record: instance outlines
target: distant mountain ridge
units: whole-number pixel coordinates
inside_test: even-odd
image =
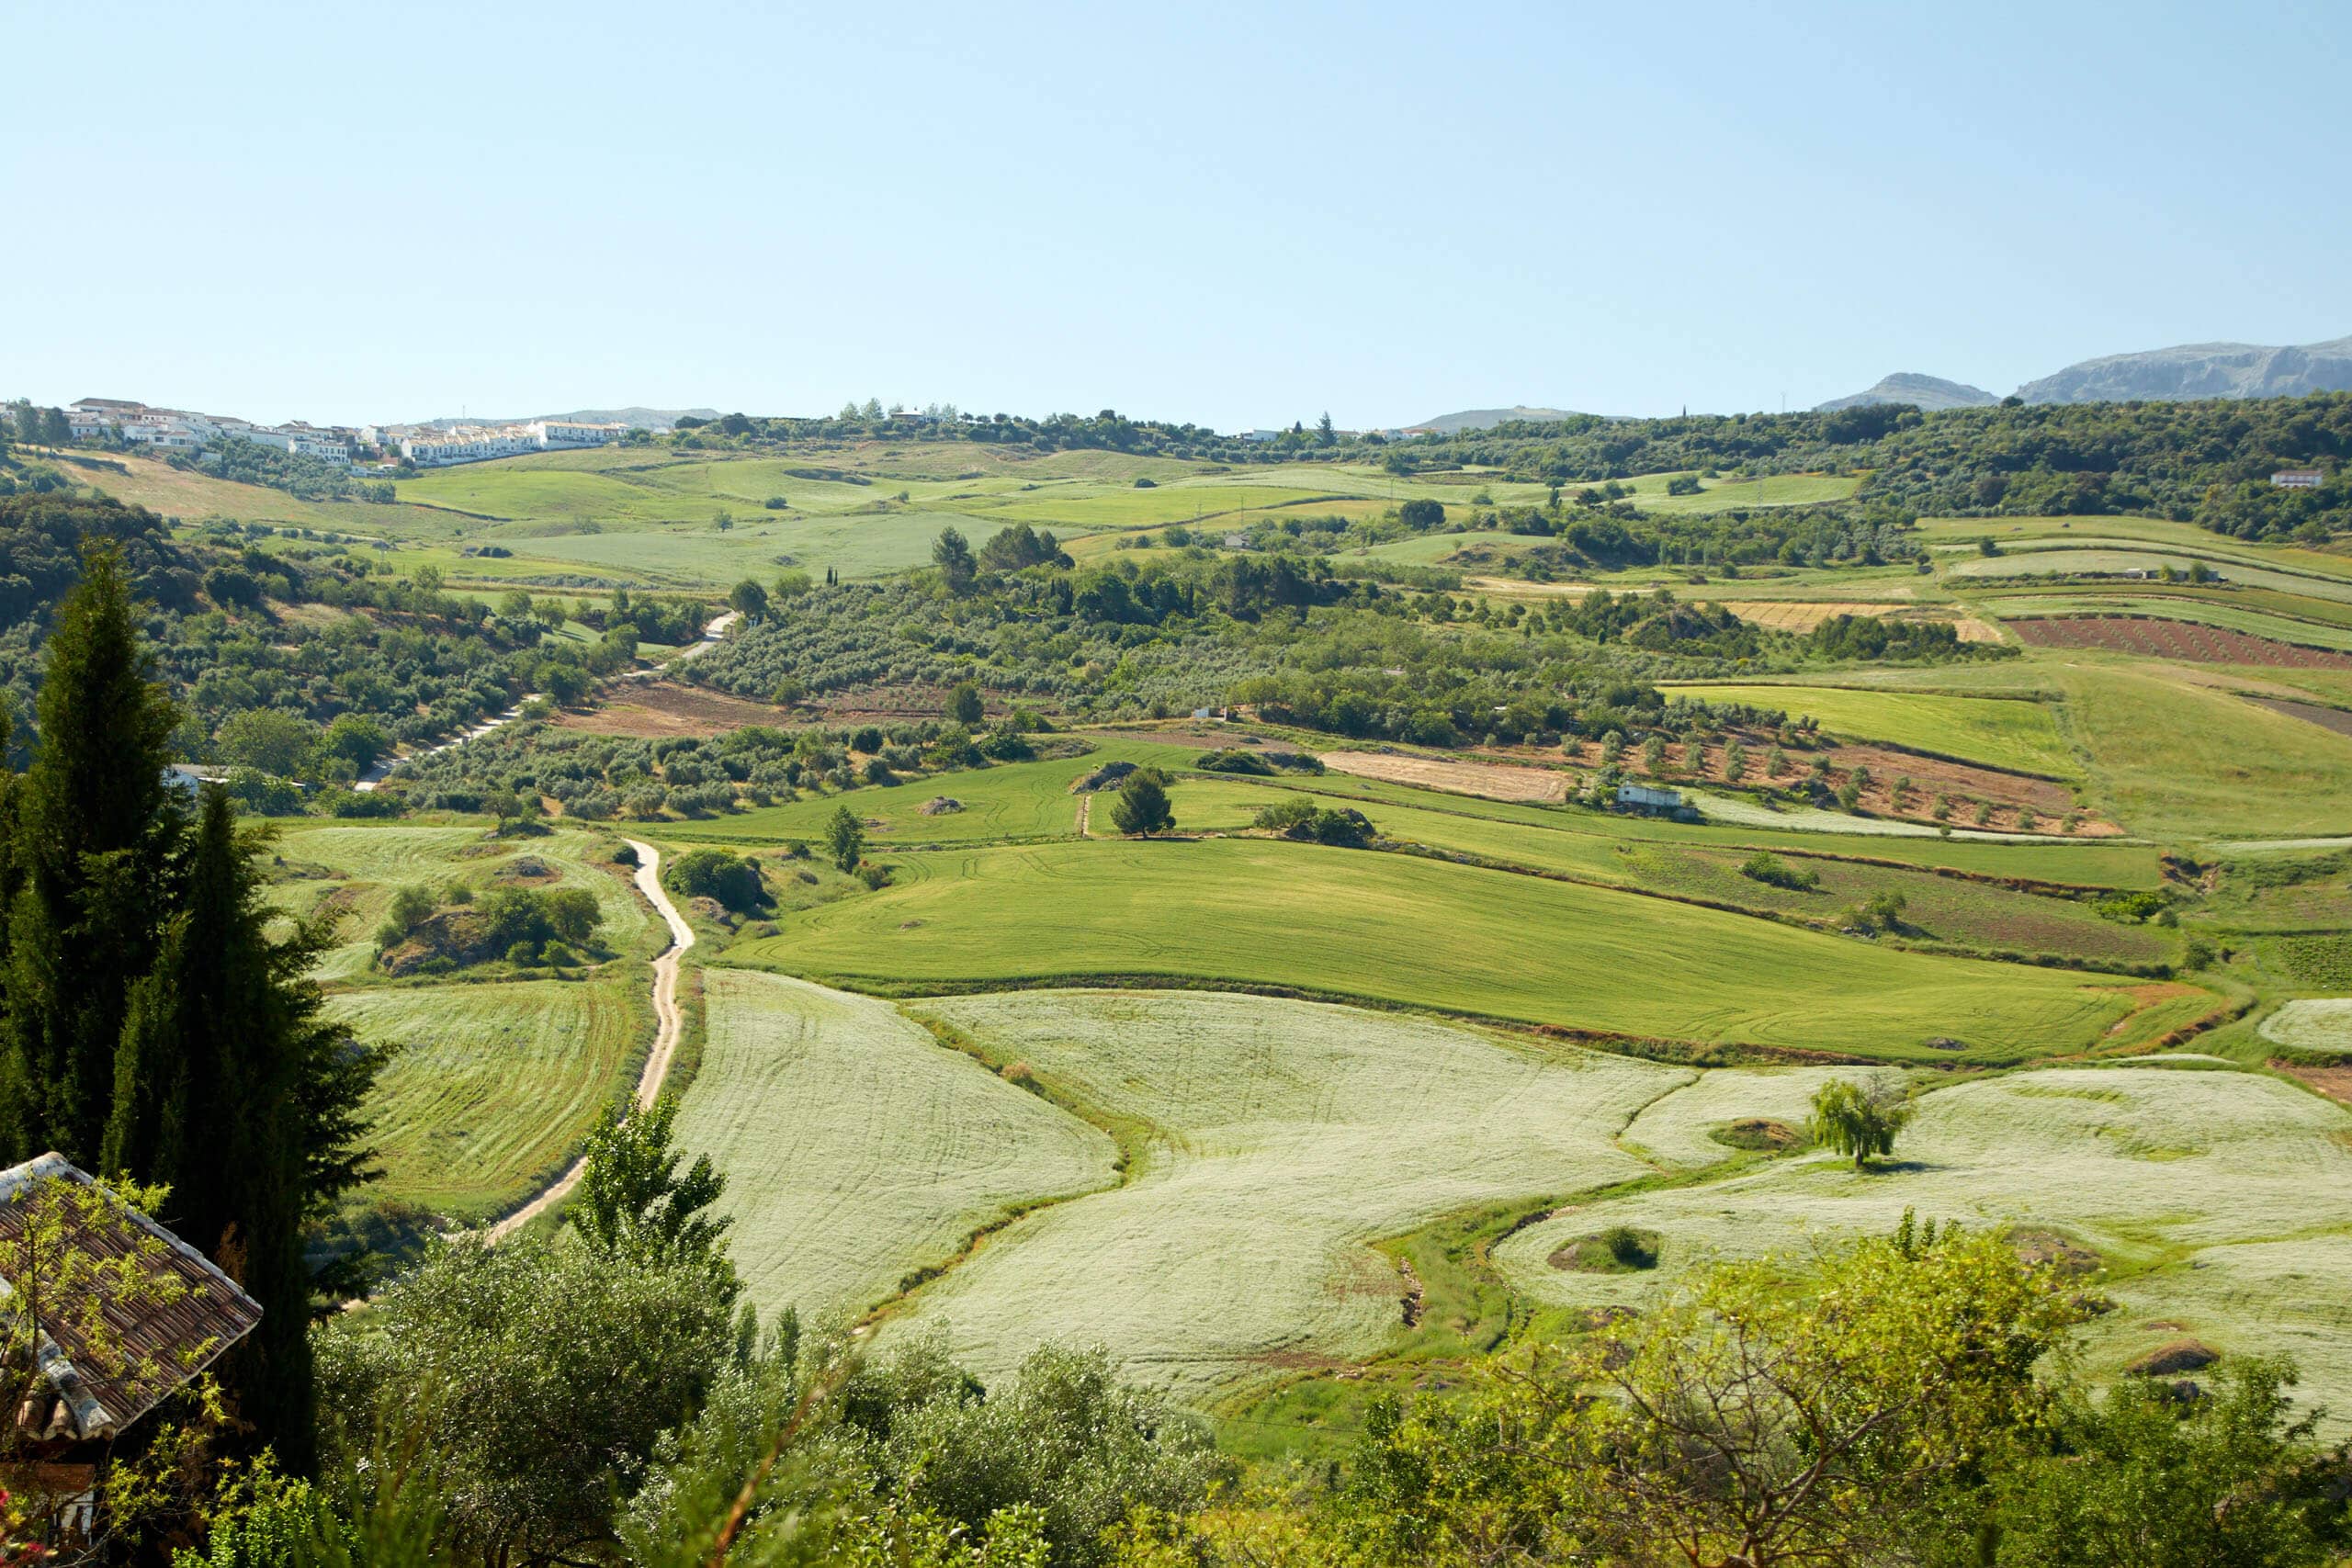
[[[1907,403],[1930,412],[1956,408],[1987,406],[1999,402],[1998,396],[1977,387],[1917,373],[1901,372],[1889,375],[1864,391],[1817,404],[1815,412],[1834,412],[1854,407],[1888,403]]]
[[[1577,417],[1572,411],[1521,405],[1508,408],[1461,411],[1435,417],[1407,427],[1415,430],[1429,430],[1449,434],[1490,428],[1510,421],[1549,421]]]
[[[2352,390],[2352,336],[2313,344],[2278,347],[2227,343],[2188,344],[2089,359],[2021,386],[2018,394],[2030,403],[2299,396],[2317,391]]]
[[[616,423],[658,430],[671,429],[681,415],[708,420],[719,417],[719,411],[708,408],[662,409],[631,406],[613,409],[587,409],[507,418],[486,416],[444,416],[417,423],[447,429],[461,424],[490,425],[524,423],[539,419],[592,423]]]

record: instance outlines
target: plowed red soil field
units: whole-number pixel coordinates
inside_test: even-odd
[[[2007,625],[2026,644],[2040,647],[2109,649],[2185,661],[2294,668],[2352,669],[2352,655],[2290,644],[2224,628],[2154,617],[2063,616],[2008,620]]]

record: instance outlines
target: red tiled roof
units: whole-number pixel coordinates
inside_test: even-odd
[[[34,1438],[73,1440],[113,1437],[134,1424],[166,1395],[192,1380],[258,1324],[263,1310],[208,1258],[142,1213],[125,1209],[130,1230],[162,1245],[151,1247],[118,1227],[71,1224],[65,1239],[90,1259],[117,1259],[135,1254],[150,1258],[150,1279],[160,1273],[171,1281],[160,1292],[106,1302],[101,1314],[120,1353],[100,1354],[68,1314],[42,1324],[37,1354],[54,1403],[20,1412],[17,1418]],[[28,1224],[27,1203],[51,1179],[93,1186],[90,1176],[51,1152],[0,1173],[0,1269],[12,1265]],[[7,1311],[15,1282],[0,1278],[0,1312]]]

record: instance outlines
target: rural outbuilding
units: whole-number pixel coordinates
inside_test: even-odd
[[[1683,808],[1684,801],[1680,792],[1675,789],[1628,783],[1618,784],[1615,799],[1618,806],[1622,808],[1655,813],[1674,813]]]

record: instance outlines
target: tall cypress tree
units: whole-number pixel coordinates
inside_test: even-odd
[[[96,1161],[112,1106],[114,1064],[131,984],[152,965],[162,911],[168,909],[186,817],[164,777],[177,711],[153,674],[153,658],[141,648],[131,593],[118,547],[101,540],[85,546],[82,579],[61,604],[49,638],[35,761],[11,789],[15,806],[11,867],[23,880],[9,906],[5,1020],[0,1020],[0,1142],[16,1160],[53,1147],[83,1164]]]
[[[373,1078],[377,1058],[356,1046],[347,1028],[323,1019],[324,997],[307,975],[333,941],[328,926],[309,922],[273,941],[259,859],[267,833],[241,833],[226,792],[207,786],[187,858],[184,896],[166,923],[154,968],[134,985],[115,1064],[113,1111],[105,1139],[106,1168],[171,1187],[168,1219],[177,1233],[218,1260],[265,1307],[262,1325],[225,1359],[221,1371],[240,1412],[294,1469],[307,1468],[311,1456],[311,1366],[307,1335],[314,1281],[302,1249],[302,1227],[368,1176],[357,1109]]]

